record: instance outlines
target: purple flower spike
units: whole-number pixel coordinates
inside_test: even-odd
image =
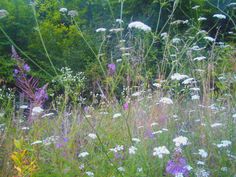
[[[19,70],[18,69],[14,69],[14,76],[16,76],[19,72]]]
[[[115,73],[116,69],[116,65],[113,63],[109,64],[108,65],[108,71],[109,75],[113,75]]]
[[[47,87],[47,84],[45,85],[41,88],[38,88],[35,93],[35,98],[36,102],[42,103],[48,99],[48,96],[46,91]]]
[[[30,70],[30,68],[28,64],[24,64],[23,69],[27,72],[31,71]]]
[[[189,171],[187,162],[185,158],[180,156],[178,156],[173,159],[175,160],[169,160],[166,166],[166,172],[171,175],[175,176],[179,174],[181,174],[186,177],[190,176],[189,175]]]

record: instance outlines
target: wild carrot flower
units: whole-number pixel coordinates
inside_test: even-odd
[[[134,21],[136,22],[131,22],[128,26],[128,28],[131,28],[129,29],[134,28],[139,29],[144,31],[145,32],[151,32],[151,28],[145,24],[139,21]]]
[[[175,138],[174,137],[173,142],[176,144],[174,145],[178,147],[182,145],[187,145],[188,143],[188,138],[183,136],[180,136]]]
[[[158,156],[159,158],[163,158],[163,155],[166,154],[170,154],[169,150],[165,147],[167,146],[158,146],[160,147],[155,147],[153,150],[153,156]]]

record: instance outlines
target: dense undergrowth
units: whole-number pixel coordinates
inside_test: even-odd
[[[40,39],[52,70],[55,74],[48,83],[41,83],[30,67],[27,61],[35,61],[16,45],[2,28],[0,29],[12,43],[11,64],[14,68],[12,77],[15,81],[16,88],[1,87],[0,95],[0,176],[39,176],[44,177],[71,176],[125,176],[130,177],[179,176],[195,176],[199,177],[216,176],[236,176],[236,99],[235,46],[229,42],[223,42],[224,36],[220,34],[222,21],[226,19],[234,26],[229,33],[235,35],[235,20],[229,15],[219,10],[219,14],[212,14],[218,31],[213,35],[211,31],[203,31],[201,24],[208,20],[204,17],[199,15],[196,21],[189,19],[179,20],[174,18],[175,11],[178,7],[178,1],[174,1],[173,8],[165,25],[159,30],[158,23],[161,17],[161,12],[155,29],[139,21],[133,21],[127,24],[122,19],[123,6],[126,1],[121,1],[121,13],[111,29],[101,27],[94,30],[98,36],[98,51],[93,48],[80,28],[80,24],[76,21],[77,11],[62,8],[57,10],[66,17],[70,19],[87,49],[92,53],[96,67],[91,67],[89,73],[75,72],[67,66],[56,68],[53,64],[53,59],[49,54],[36,16],[37,5],[32,4]],[[7,18],[8,12],[1,9],[0,18]],[[235,8],[236,3],[229,3],[228,7]],[[196,11],[200,7],[196,5],[191,10]],[[48,71],[39,67],[42,72]],[[179,28],[187,28],[184,32]]]

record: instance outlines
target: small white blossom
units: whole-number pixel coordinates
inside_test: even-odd
[[[113,28],[108,31],[113,32],[115,33],[120,32],[124,30],[123,28]]]
[[[211,42],[214,42],[216,40],[214,38],[207,36],[203,38]]]
[[[181,83],[185,85],[191,84],[196,81],[193,79],[195,78],[187,78],[189,79],[186,79]]]
[[[106,30],[106,28],[100,28],[96,29],[97,34],[99,32],[105,32]]]
[[[188,78],[188,76],[186,75],[181,74],[177,73],[175,73],[171,76],[171,80],[179,80],[177,81]]]
[[[85,157],[89,155],[89,153],[85,151],[85,152],[80,153],[78,156],[79,157]]]
[[[121,23],[125,22],[121,19],[116,19],[116,22],[121,24]]]
[[[75,10],[70,10],[68,13],[69,16],[74,17],[78,16],[78,12]]]
[[[199,148],[198,153],[202,158],[206,158],[208,155],[208,154],[204,149],[200,149]]]
[[[22,105],[18,108],[23,109],[27,109],[28,107],[28,105]]]
[[[169,38],[168,37],[168,33],[164,32],[165,33],[161,33],[160,35],[162,38],[163,39]]]
[[[201,57],[197,57],[193,59],[194,61],[197,60],[198,61],[205,60],[207,58],[204,56],[199,56]]]
[[[173,38],[172,41],[174,44],[177,44],[181,42],[181,39],[179,38]]]
[[[89,171],[88,171],[86,172],[85,172],[88,176],[93,177],[94,175],[94,173]]]
[[[65,13],[69,10],[66,8],[61,8],[58,10],[62,13]]]
[[[222,14],[214,14],[213,17],[220,19],[226,19],[226,16]]]
[[[111,148],[110,151],[117,153],[117,152],[122,151],[124,150],[124,146],[122,145],[118,145],[114,148]]]
[[[117,169],[121,172],[125,172],[125,168],[124,167],[120,167]]]
[[[137,138],[132,138],[132,142],[133,141],[137,143],[141,142],[141,140]]]
[[[145,24],[139,21],[134,21],[136,22],[131,22],[128,26],[128,28],[134,28],[142,30],[146,32],[151,32],[151,28]]]
[[[163,155],[166,154],[170,154],[169,150],[165,147],[167,146],[158,146],[160,147],[155,147],[153,150],[153,156],[158,156],[159,158],[163,158]]]
[[[221,171],[226,172],[228,171],[228,168],[227,167],[223,167],[222,166]]]
[[[129,149],[129,154],[135,154],[137,150],[137,148],[133,146],[132,145]]]
[[[88,134],[89,137],[93,139],[96,139],[97,137],[97,135],[93,133]]]
[[[122,116],[121,113],[116,113],[113,115],[113,119],[115,119]]]
[[[44,111],[41,107],[37,106],[39,107],[34,107],[32,110],[32,115],[37,115],[43,112]]]
[[[205,162],[201,161],[197,161],[197,165],[205,165]]]
[[[199,16],[198,21],[206,21],[208,19],[204,17],[200,17]]]
[[[188,143],[188,138],[183,136],[178,136],[180,137],[175,137],[177,138],[173,139],[173,142],[176,144],[174,145],[178,147],[182,145],[187,145]]]
[[[137,173],[138,171],[139,173],[143,171],[143,168],[142,167],[138,167],[137,169]]]
[[[233,143],[231,141],[227,140],[222,140],[220,144],[217,144],[217,146],[218,148],[227,147],[231,145]]]

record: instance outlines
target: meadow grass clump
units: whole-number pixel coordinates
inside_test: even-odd
[[[167,21],[161,29],[158,28],[161,12],[155,29],[140,21],[134,21],[126,24],[122,17],[124,1],[121,1],[121,13],[110,29],[101,27],[95,30],[100,44],[97,51],[92,47],[84,34],[75,18],[79,13],[62,7],[58,10],[75,25],[85,43],[94,56],[96,66],[90,73],[74,72],[68,67],[64,67],[60,70],[53,67],[56,74],[52,81],[41,87],[38,86],[39,80],[31,76],[29,65],[19,56],[13,47],[12,58],[16,60],[16,66],[14,73],[17,88],[13,91],[8,89],[0,89],[0,172],[1,176],[33,176],[37,177],[78,176],[123,176],[127,177],[184,176],[195,176],[199,177],[218,176],[236,176],[236,100],[235,88],[236,84],[235,65],[235,48],[229,44],[220,41],[219,33],[213,34],[201,29],[201,23],[207,19],[198,15],[196,19],[175,19],[174,14],[179,2],[174,0],[173,8]],[[228,18],[233,19],[227,14],[211,14],[217,21],[215,25],[221,27],[219,21]],[[38,27],[41,42],[51,65],[53,60],[48,54],[43,38]],[[185,28],[185,32],[180,32],[178,28]],[[199,6],[194,6],[192,10],[197,10]],[[98,75],[92,75],[93,70]],[[165,4],[159,8],[165,8]]]

